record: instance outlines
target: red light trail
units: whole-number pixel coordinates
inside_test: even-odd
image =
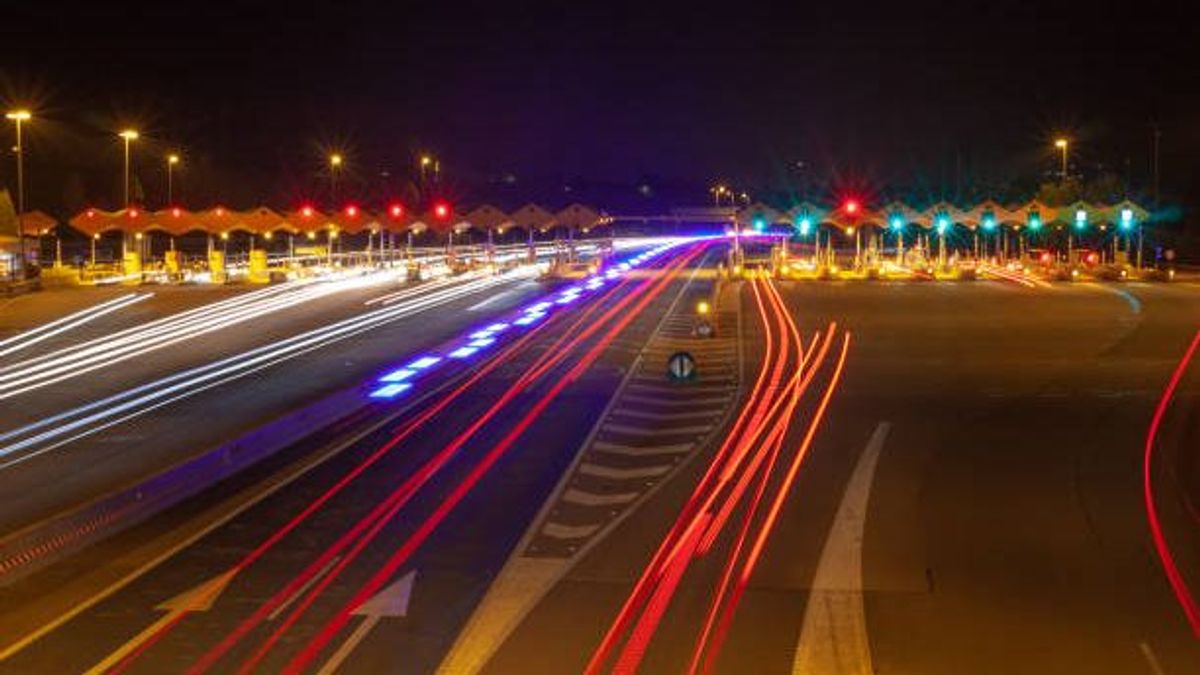
[[[1153,491],[1152,470],[1157,436],[1163,420],[1180,382],[1200,344],[1200,331],[1197,331],[1185,353],[1172,374],[1155,410],[1146,436],[1143,465],[1143,490],[1148,522],[1156,551],[1172,589],[1196,637],[1200,639],[1200,607],[1191,592],[1168,545],[1160,520]]]
[[[773,282],[753,278],[750,285],[764,330],[765,355],[754,388],[708,468],[591,657],[586,672],[597,673],[603,670],[624,636],[628,633],[612,667],[614,673],[631,673],[637,671],[653,637],[692,561],[710,550],[737,508],[744,503],[744,517],[730,544],[729,553],[693,652],[690,671],[708,670],[719,651],[745,586],[777,521],[779,511],[790,492],[841,377],[850,344],[849,332],[843,335],[838,356],[832,367],[822,395],[809,416],[807,430],[780,478],[775,470],[797,410],[815,376],[822,370],[835,339],[836,324],[831,324],[825,333],[815,335],[806,352],[794,322]],[[794,370],[781,388],[782,370],[791,362]],[[767,505],[765,515],[757,517],[765,499]]]

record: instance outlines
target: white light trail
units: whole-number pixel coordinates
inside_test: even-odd
[[[0,369],[0,401],[125,361],[132,358],[322,297],[355,287],[377,283],[391,275],[363,275],[328,281],[312,281],[281,285],[247,293],[158,319],[102,337],[8,365]]]
[[[0,341],[0,356],[4,356],[27,348],[105,315],[154,296],[154,293],[132,293],[108,300],[36,327],[9,338]]]
[[[0,469],[5,469],[112,426],[230,381],[235,380],[311,351],[400,319],[462,298],[492,287],[528,278],[533,271],[522,271],[470,281],[327,325],[205,365],[182,371],[0,434],[0,442],[12,442],[0,448],[0,458],[9,458],[0,463]]]

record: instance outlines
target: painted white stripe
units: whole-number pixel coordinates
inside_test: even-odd
[[[592,446],[593,450],[606,453],[630,456],[650,456],[668,454],[684,454],[690,452],[695,445],[691,443],[649,446],[632,446],[601,441],[596,441]]]
[[[623,396],[621,400],[627,402],[676,407],[685,406],[692,408],[709,405],[725,405],[729,400],[732,394],[722,397],[714,397],[674,400],[648,396],[642,396],[631,394]]]
[[[542,529],[543,535],[558,539],[578,539],[585,538],[596,532],[603,524],[581,525],[575,526],[562,524],[554,522],[547,522]]]
[[[618,416],[659,421],[671,421],[720,416],[724,409],[700,410],[696,410],[678,413],[666,413],[648,412],[639,409],[621,408],[613,409],[613,415]]]
[[[608,494],[600,494],[569,487],[563,494],[562,501],[585,506],[606,506],[626,504],[636,500],[641,493],[631,492]]]
[[[578,472],[582,474],[603,478],[618,480],[655,477],[665,474],[672,469],[674,465],[662,465],[646,467],[623,468],[609,467],[588,462],[584,462],[579,465]]]
[[[608,423],[603,428],[603,433],[614,433],[653,437],[660,436],[693,435],[706,433],[712,428],[712,424],[671,427],[638,427],[620,424]]]

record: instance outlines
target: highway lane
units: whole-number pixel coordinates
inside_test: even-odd
[[[499,286],[479,289],[440,306],[419,311],[338,342],[321,343],[316,350],[154,411],[153,415],[137,418],[0,470],[0,483],[10,495],[0,520],[0,532],[11,531],[21,525],[68,508],[160,470],[325,395],[358,384],[403,355],[438,342],[483,319],[482,314],[469,308],[483,300],[499,296],[487,311],[501,311],[545,290],[542,284],[528,279],[515,279]],[[385,283],[335,293],[197,338],[6,401],[5,432],[46,419],[48,415],[84,405],[179,372],[295,336],[309,330],[380,310],[364,302],[404,288]],[[168,308],[197,307],[192,293],[185,291],[186,298]],[[24,459],[30,451],[23,449],[6,456],[4,460]],[[209,411],[209,415],[197,417],[197,411]],[[7,439],[4,446],[11,447],[15,439]]]
[[[468,500],[501,500],[505,509],[490,507],[491,519],[477,518],[478,507],[471,506],[465,522],[452,517],[441,530],[445,539],[432,539],[415,563],[419,577],[414,595],[442,611],[424,619],[430,631],[413,639],[415,658],[436,662],[445,641],[454,637],[453,625],[472,604],[471,596],[486,587],[486,556],[499,561],[521,528],[520,509],[536,508],[538,486],[551,487],[563,462],[569,462],[573,439],[586,432],[588,418],[605,405],[606,394],[620,378],[622,365],[630,360],[666,301],[679,292],[680,280],[660,289],[662,295],[624,331],[594,367],[532,426],[513,455],[496,466],[497,477],[488,479]],[[265,538],[288,513],[294,513],[323,488],[343,474],[397,427],[391,424],[298,482],[182,553],[114,598],[4,665],[15,668],[51,665],[73,669],[101,656],[155,617],[155,611],[143,601],[149,596],[163,591],[173,596],[177,583],[190,584],[225,567],[248,543]],[[354,490],[335,499],[307,527],[229,586],[227,610],[196,616],[192,632],[164,637],[163,650],[153,652],[146,668],[158,669],[196,659],[248,606],[286,577],[280,572],[307,562],[358,514],[394,489],[398,478],[412,474],[468,420],[477,419],[496,397],[509,389],[528,360],[552,351],[544,343],[505,365],[470,396],[459,401],[448,418],[452,423],[423,425],[401,451],[390,454],[361,478]],[[431,487],[412,501],[413,514],[386,527],[382,541],[392,541],[412,528],[414,520],[470,467],[453,462]],[[514,410],[481,429],[477,443],[482,447],[502,434],[514,416],[529,408],[536,396],[555,383],[569,359],[514,402]],[[168,517],[128,535],[132,538],[168,536],[179,522]],[[348,570],[349,579],[360,579],[388,549],[377,545],[364,551],[365,564]],[[37,586],[65,573],[66,565],[41,575],[12,596],[37,597]],[[69,666],[55,644],[80,644]],[[330,588],[343,598],[348,580]],[[123,550],[133,546],[125,545],[103,545],[99,550]],[[301,635],[312,628],[301,622],[296,629]],[[96,561],[76,560],[76,570]],[[460,584],[462,575],[471,575],[473,584]],[[432,641],[423,657],[419,645]],[[548,329],[543,340],[552,340],[556,334]],[[608,319],[610,323],[622,318],[619,312]]]
[[[1078,284],[1035,290],[999,283],[823,284],[780,282],[781,296],[806,336],[836,319],[856,336],[843,381],[748,585],[716,664],[718,672],[792,672],[802,655],[829,673],[829,644],[852,645],[857,621],[867,649],[841,651],[842,672],[1109,672],[1192,673],[1200,652],[1152,549],[1142,504],[1141,465],[1145,429],[1162,388],[1196,327],[1200,297],[1184,286]],[[583,392],[563,394],[552,422],[531,428],[526,442],[471,494],[399,573],[415,571],[410,592],[399,586],[406,616],[353,618],[351,627],[370,627],[347,661],[347,673],[379,669],[402,658],[418,672],[432,671],[472,612],[528,522],[571,461],[560,449],[577,445],[635,352],[627,350],[588,374]],[[580,672],[703,472],[704,461],[689,462],[583,558],[501,645],[486,673]],[[67,639],[91,659],[155,619],[152,606],[216,573],[363,454],[377,437],[338,457],[299,485],[257,507],[271,516],[237,520],[93,611],[106,620],[73,622],[43,645]],[[206,644],[330,542],[331,535],[370,505],[453,434],[452,428],[424,428],[412,451],[391,457],[362,492],[334,506],[289,549],[235,582],[213,612],[189,618],[194,631],[168,636],[136,668],[176,670],[197,657]],[[728,549],[725,538],[685,576],[643,662],[644,672],[677,672],[688,662]],[[377,543],[313,607],[318,616],[334,611],[395,548]],[[511,384],[524,363],[517,359],[460,408],[455,419],[473,419]],[[412,500],[413,513],[430,511],[467,468],[455,464],[433,490]],[[829,567],[855,567],[843,533],[861,527],[861,574],[828,574]],[[279,651],[299,650],[322,622],[303,617]],[[743,341],[750,363],[762,358],[761,328],[750,323]],[[185,508],[136,534],[154,539],[193,512]],[[417,524],[407,517],[382,530],[389,542],[403,541]],[[878,458],[863,486],[847,492],[865,455]],[[59,650],[37,645],[20,658],[54,660]],[[1189,377],[1180,392],[1194,408],[1197,380]],[[648,327],[634,325],[627,349],[636,350]],[[494,442],[505,429],[499,423],[480,437]],[[1172,528],[1196,528],[1175,513]],[[248,641],[262,640],[271,629],[258,627]],[[277,669],[285,660],[273,654],[264,664]],[[233,654],[246,658],[250,648],[238,645]],[[358,634],[349,626],[337,640]]]
[[[952,284],[784,284],[784,295],[801,325],[811,329],[835,318],[854,329],[855,343],[844,381],[740,606],[717,665],[717,672],[793,672],[804,653],[817,672],[1001,673],[1012,672],[1193,673],[1200,651],[1152,551],[1141,500],[1141,445],[1155,400],[1196,326],[1200,300],[1191,288],[1132,284],[1119,287],[1084,285],[1029,289],[987,282]],[[484,669],[491,673],[576,672],[582,668],[703,470],[692,464],[584,558],[526,618]],[[694,576],[685,578],[643,661],[645,672],[676,672],[687,663],[720,570],[719,554],[697,560]],[[834,586],[814,589],[826,544],[831,546],[833,566],[852,564],[847,548],[828,536],[860,457],[873,445],[878,458],[865,495],[861,576],[834,575]],[[854,649],[855,603],[867,642],[865,653]]]

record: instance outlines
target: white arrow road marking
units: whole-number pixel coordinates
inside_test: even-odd
[[[862,551],[865,522],[870,493],[879,456],[890,427],[889,422],[880,422],[868,442],[851,477],[823,548],[806,608],[792,670],[797,675],[836,673],[842,675],[873,675],[863,602]]]
[[[156,637],[159,632],[185,615],[194,612],[201,612],[209,610],[234,577],[236,571],[228,571],[167,600],[155,607],[156,610],[166,611],[165,615],[111,653],[105,658],[87,671],[87,675],[98,675],[106,672],[122,661],[148,641]]]
[[[318,672],[318,675],[332,675],[349,656],[383,617],[403,617],[407,615],[416,573],[414,569],[382,590],[355,610],[353,614],[366,617],[362,621]]]

